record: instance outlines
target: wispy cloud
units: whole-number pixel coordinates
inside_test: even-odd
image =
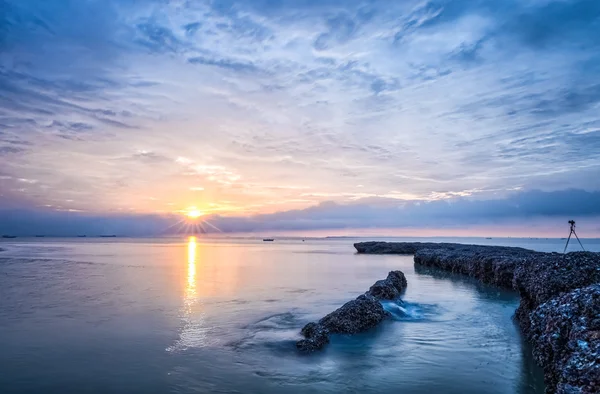
[[[250,213],[297,209],[331,200],[343,203],[364,199],[429,201],[468,195],[483,198],[491,193],[508,194],[514,188],[552,190],[575,188],[600,190],[600,84],[600,41],[599,2],[591,0],[541,0],[486,2],[459,0],[425,1],[221,1],[217,2],[159,1],[4,0],[0,24],[0,163],[7,179],[0,181],[0,193],[15,204],[29,206],[51,205],[96,212],[151,212],[217,204]],[[25,184],[17,179],[36,179],[37,183]]]

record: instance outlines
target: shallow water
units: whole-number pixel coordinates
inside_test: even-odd
[[[351,240],[278,241],[273,243],[249,240],[53,240],[1,243],[7,250],[0,253],[0,393],[68,392],[99,393],[219,392],[224,393],[331,393],[350,392],[373,393],[543,393],[542,379],[511,317],[519,301],[514,293],[483,285],[469,278],[413,266],[412,257],[355,255]],[[350,337],[336,336],[323,353],[305,355],[296,352],[294,344],[303,325],[330,312],[360,294],[394,268],[405,272],[409,285],[402,305],[385,304],[396,317],[367,333]]]

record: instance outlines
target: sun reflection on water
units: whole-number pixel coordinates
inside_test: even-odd
[[[195,298],[196,292],[196,264],[197,248],[196,237],[190,236],[188,242],[188,260],[187,279],[186,298],[186,302],[189,306],[190,300],[192,303]]]
[[[199,264],[198,246],[196,236],[189,236],[187,243],[187,280],[183,297],[183,305],[181,311],[181,318],[183,322],[179,338],[174,344],[165,350],[172,351],[184,350],[191,347],[201,347],[205,345],[206,339],[206,329],[203,323],[203,314],[198,303],[197,284],[197,264]]]

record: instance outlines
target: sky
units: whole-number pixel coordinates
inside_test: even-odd
[[[0,0],[0,233],[50,232],[67,235],[82,232],[165,233],[187,213],[198,210],[208,232],[383,230],[439,232],[474,228],[473,235],[505,229],[555,234],[564,233],[567,219],[576,218],[588,236],[600,236],[600,3],[596,0],[438,0],[432,1],[276,0]]]

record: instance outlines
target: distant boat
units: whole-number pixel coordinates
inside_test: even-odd
[[[77,235],[77,237],[81,237],[82,238],[87,237],[87,235]]]
[[[275,240],[272,238],[265,238],[264,237],[263,242],[272,242]]]
[[[117,236],[115,235],[100,235],[100,237],[105,238],[113,238]]]
[[[10,235],[2,235],[2,238],[12,239],[17,237],[16,236]]]
[[[492,238],[491,237],[487,237],[486,239],[491,240]]]
[[[35,237],[45,237],[45,235],[35,235]]]

